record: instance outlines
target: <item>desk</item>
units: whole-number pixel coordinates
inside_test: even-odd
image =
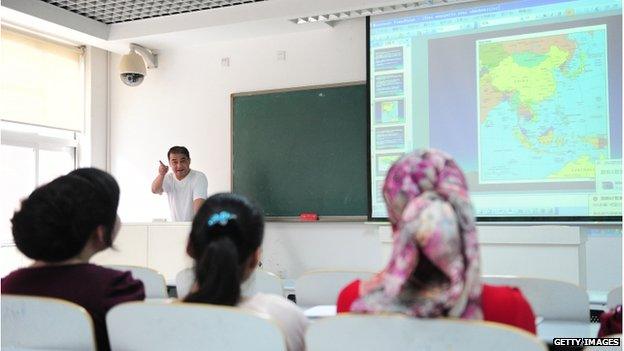
[[[174,298],[147,298],[143,301],[145,302],[152,303],[158,303],[167,304],[179,301],[178,299]]]
[[[593,338],[597,337],[599,327],[600,327],[599,323],[580,322],[572,321],[545,320],[537,325],[537,334],[540,339],[549,344],[552,344],[553,338],[563,337],[568,338]]]
[[[604,311],[608,309],[607,307],[607,303],[608,291],[605,291],[587,290],[590,304],[590,309],[593,310],[599,310]]]

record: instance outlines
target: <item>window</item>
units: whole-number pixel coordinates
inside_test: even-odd
[[[1,215],[4,221],[0,235],[0,244],[12,243],[12,238],[10,220],[14,212],[19,206],[21,200],[30,194],[36,187],[46,183],[61,175],[65,174],[76,168],[76,158],[78,143],[76,139],[78,133],[69,131],[55,130],[50,128],[21,125],[2,121],[2,130],[0,150],[0,157],[2,165],[2,172],[0,176],[0,189],[2,193]]]
[[[0,83],[0,126],[1,132],[0,155],[2,171],[0,176],[2,197],[0,208],[0,246],[11,245],[13,241],[11,231],[10,219],[24,197],[29,195],[36,187],[76,168],[80,137],[84,131],[85,119],[85,76],[83,52],[81,48],[34,35],[19,29],[3,26],[1,33],[1,49],[0,68],[2,76]]]

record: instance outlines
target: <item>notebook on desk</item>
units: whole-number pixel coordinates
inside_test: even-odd
[[[309,318],[316,318],[331,317],[336,315],[337,313],[336,305],[318,305],[320,306],[316,306],[306,309],[304,312],[305,316]]]

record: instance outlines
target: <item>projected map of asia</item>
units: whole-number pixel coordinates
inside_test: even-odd
[[[501,183],[594,180],[596,161],[609,159],[610,153],[609,149],[606,26],[602,25],[481,40],[476,42],[478,82],[479,154],[479,183]]]

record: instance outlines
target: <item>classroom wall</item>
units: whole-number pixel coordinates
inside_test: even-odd
[[[576,283],[591,291],[606,292],[622,284],[622,243],[620,226],[486,226],[478,226],[483,275],[520,275],[556,279]],[[269,223],[266,228],[265,242],[263,251],[265,269],[272,271],[287,279],[295,278],[305,271],[331,268],[365,270],[377,270],[383,267],[391,250],[389,239],[389,228],[382,225],[363,223]]]
[[[166,151],[170,145],[181,144],[189,147],[192,160],[191,167],[205,172],[209,182],[209,193],[230,190],[231,149],[230,126],[230,93],[366,80],[365,22],[363,18],[339,23],[334,27],[300,33],[214,43],[203,46],[186,47],[160,52],[158,69],[151,70],[141,87],[125,87],[119,80],[117,68],[120,56],[113,54],[110,65],[111,170],[121,185],[120,217],[126,222],[141,222],[168,217],[167,198],[150,194],[150,183],[156,175],[158,160],[166,161]],[[290,223],[268,224],[265,243],[266,266],[286,278],[296,278],[302,271],[324,268],[346,268],[352,261],[351,268],[376,270],[383,265],[382,248],[375,225],[352,223],[321,223],[317,225]],[[584,255],[587,287],[594,290],[606,290],[621,283],[621,229],[609,228],[609,234],[599,231],[586,236]],[[277,61],[277,51],[286,51],[286,61]],[[561,270],[561,276],[568,276],[568,267],[558,265],[553,266]],[[520,253],[515,258],[520,266],[525,257]],[[229,58],[229,66],[221,65],[222,58]],[[489,267],[496,267],[499,262],[488,262]],[[501,232],[508,231],[507,227],[499,227]]]
[[[91,166],[106,170],[108,167],[107,163],[108,155],[108,84],[109,78],[108,51],[91,46],[86,48],[85,65],[85,85],[87,86],[85,100],[85,132],[83,136],[85,141],[81,143],[79,155],[79,166]]]

